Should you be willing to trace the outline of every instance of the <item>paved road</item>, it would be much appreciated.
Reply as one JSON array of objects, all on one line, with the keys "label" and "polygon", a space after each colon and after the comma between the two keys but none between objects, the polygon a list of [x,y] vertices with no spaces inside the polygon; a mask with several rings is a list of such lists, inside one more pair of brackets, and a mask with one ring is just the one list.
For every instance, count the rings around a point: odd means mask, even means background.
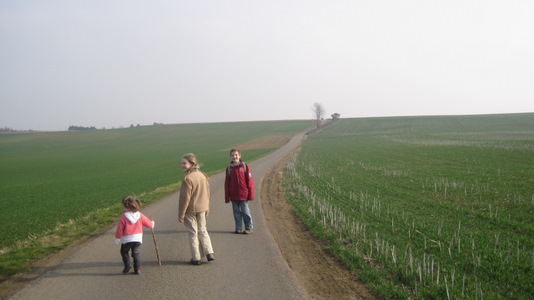
[{"label": "paved road", "polygon": [[[190,254],[186,229],[177,220],[178,194],[174,193],[158,202],[143,209],[144,214],[156,220],[156,236],[163,266],[158,266],[150,229],[144,229],[144,242],[141,248],[142,275],[125,275],[121,273],[123,267],[119,251],[120,247],[114,244],[114,228],[78,247],[76,251],[59,265],[28,285],[10,299],[224,299],[307,299],[279,251],[265,224],[261,209],[259,188],[263,176],[274,163],[297,146],[302,138],[300,133],[283,147],[267,156],[250,164],[256,184],[256,200],[250,203],[255,233],[251,235],[238,235],[233,233],[234,225],[231,204],[224,204],[224,172],[211,177],[211,210],[207,222],[217,260],[197,266],[189,265]],[[177,166],[177,172],[181,172]]]}]

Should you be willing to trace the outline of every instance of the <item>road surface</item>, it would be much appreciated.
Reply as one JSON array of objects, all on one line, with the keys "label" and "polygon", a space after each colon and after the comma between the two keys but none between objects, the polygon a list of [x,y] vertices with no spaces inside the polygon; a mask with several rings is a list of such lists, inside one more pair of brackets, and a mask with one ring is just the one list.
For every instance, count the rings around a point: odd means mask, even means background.
[{"label": "road surface", "polygon": [[[178,193],[176,192],[141,210],[144,214],[156,221],[155,233],[163,266],[158,266],[150,229],[144,228],[144,243],[141,247],[142,275],[122,274],[123,265],[119,251],[121,247],[114,244],[115,226],[103,234],[76,247],[75,251],[60,263],[13,295],[10,299],[308,299],[281,254],[265,223],[260,204],[260,184],[264,175],[275,163],[298,146],[303,136],[299,133],[286,145],[263,158],[249,164],[255,180],[256,200],[250,203],[250,207],[254,223],[254,235],[235,234],[231,204],[224,204],[224,172],[211,176],[211,203],[210,214],[207,219],[208,229],[214,249],[216,260],[208,263],[204,260],[201,266],[189,265],[190,255],[187,232],[184,225],[177,222]],[[177,165],[177,177],[181,176],[182,172]]]}]

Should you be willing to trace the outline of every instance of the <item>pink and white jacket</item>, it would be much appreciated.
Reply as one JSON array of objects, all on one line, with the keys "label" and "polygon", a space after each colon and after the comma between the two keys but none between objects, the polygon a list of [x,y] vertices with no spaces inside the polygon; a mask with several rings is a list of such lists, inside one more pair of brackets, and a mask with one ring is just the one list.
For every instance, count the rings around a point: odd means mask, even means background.
[{"label": "pink and white jacket", "polygon": [[154,223],[150,220],[144,215],[138,211],[137,212],[127,211],[121,217],[118,224],[115,236],[115,240],[118,245],[118,240],[122,238],[122,243],[124,244],[130,242],[138,242],[142,243],[143,233],[143,226],[150,228],[154,228]]}]

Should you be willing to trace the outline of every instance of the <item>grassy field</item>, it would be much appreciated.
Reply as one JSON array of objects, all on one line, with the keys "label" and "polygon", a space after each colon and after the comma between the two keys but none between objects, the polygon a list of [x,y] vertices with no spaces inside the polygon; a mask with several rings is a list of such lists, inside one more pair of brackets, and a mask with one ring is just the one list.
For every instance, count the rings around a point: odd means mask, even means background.
[{"label": "grassy field", "polygon": [[503,115],[412,117],[345,119],[306,140],[300,152],[285,169],[284,177],[288,199],[306,224],[320,237],[329,243],[331,251],[350,267],[357,270],[360,277],[382,296],[389,298],[453,299],[457,298],[480,299],[533,299],[534,292],[534,114],[510,114]]},{"label": "grassy field", "polygon": [[[0,217],[2,224],[0,239],[0,274],[13,273],[28,260],[61,248],[71,241],[81,237],[118,217],[121,213],[120,200],[125,195],[134,194],[140,196],[144,203],[157,200],[161,193],[177,188],[183,174],[180,168],[181,155],[190,152],[196,154],[204,172],[211,173],[223,170],[229,161],[229,148],[236,146],[245,151],[247,162],[256,159],[282,145],[295,133],[313,126],[313,121],[277,121],[265,122],[173,125],[138,127],[112,130],[22,133],[0,134]],[[56,238],[70,236],[67,240],[49,242],[50,236]]]}]

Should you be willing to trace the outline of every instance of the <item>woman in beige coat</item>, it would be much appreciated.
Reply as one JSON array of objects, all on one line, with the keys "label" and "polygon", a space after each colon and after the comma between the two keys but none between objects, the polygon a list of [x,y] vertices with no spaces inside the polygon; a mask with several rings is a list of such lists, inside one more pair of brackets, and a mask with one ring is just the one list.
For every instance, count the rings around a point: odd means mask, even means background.
[{"label": "woman in beige coat", "polygon": [[208,261],[214,260],[214,253],[206,225],[206,218],[209,213],[210,189],[208,176],[201,172],[198,165],[194,154],[191,153],[183,155],[181,163],[182,170],[186,173],[181,185],[179,202],[178,217],[180,223],[184,223],[189,232],[189,236],[192,259],[190,263],[194,265],[200,265],[202,260],[200,252],[200,246],[206,255]]}]

